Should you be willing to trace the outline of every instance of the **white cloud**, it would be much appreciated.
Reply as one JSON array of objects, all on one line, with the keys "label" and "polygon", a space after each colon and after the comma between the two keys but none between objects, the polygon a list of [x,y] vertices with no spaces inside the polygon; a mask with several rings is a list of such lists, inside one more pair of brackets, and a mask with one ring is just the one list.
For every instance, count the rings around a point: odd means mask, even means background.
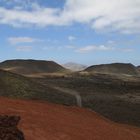
[{"label": "white cloud", "polygon": [[59,13],[59,9],[51,8],[42,8],[38,6],[36,9],[35,7],[31,10],[33,11],[14,9],[8,9],[1,7],[0,8],[0,23],[3,24],[9,24],[15,27],[24,27],[28,26],[33,25],[41,27],[45,27],[49,25],[59,25],[59,21],[57,15]]},{"label": "white cloud", "polygon": [[112,47],[110,47],[102,45],[98,46],[90,45],[92,46],[87,46],[77,49],[76,52],[81,53],[86,53],[96,51],[107,51],[114,50],[114,48]]},{"label": "white cloud", "polygon": [[40,27],[45,27],[50,25],[57,26],[70,25],[76,22],[89,25],[95,30],[102,31],[106,30],[113,31],[118,31],[122,33],[140,33],[140,0],[101,0],[103,1],[97,0],[66,0],[63,9],[57,8],[49,8],[43,7],[36,3],[30,6],[31,10],[14,8],[12,9],[8,9],[4,7],[0,7],[0,23],[3,24],[8,24],[13,26],[20,27],[34,25]]},{"label": "white cloud", "polygon": [[87,23],[87,24],[91,25],[92,28],[98,30],[107,30],[105,29],[112,30],[118,30],[118,31],[126,33],[139,32],[140,28],[140,0],[101,0],[103,1],[97,0],[67,0],[67,2],[65,6],[64,16],[68,18],[67,20],[72,21],[83,23]]},{"label": "white cloud", "polygon": [[32,46],[17,46],[16,49],[16,51],[21,52],[30,52],[32,50]]},{"label": "white cloud", "polygon": [[75,52],[80,53],[86,53],[98,51],[114,51],[121,52],[130,53],[136,51],[134,49],[130,48],[120,48],[113,46],[115,45],[110,46],[106,45],[108,46],[104,45],[100,45],[98,46],[94,45],[90,45],[88,46],[82,47],[78,49],[75,50]]},{"label": "white cloud", "polygon": [[69,36],[68,39],[70,41],[72,41],[76,39],[76,37],[74,36]]},{"label": "white cloud", "polygon": [[8,37],[8,42],[13,45],[24,43],[31,43],[40,41],[41,40],[29,37],[10,37],[9,39]]}]

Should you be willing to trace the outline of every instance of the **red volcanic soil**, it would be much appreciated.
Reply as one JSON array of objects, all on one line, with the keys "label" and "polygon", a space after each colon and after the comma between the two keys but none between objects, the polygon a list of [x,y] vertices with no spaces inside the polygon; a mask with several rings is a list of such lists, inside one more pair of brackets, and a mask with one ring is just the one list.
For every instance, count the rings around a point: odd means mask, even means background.
[{"label": "red volcanic soil", "polygon": [[102,117],[96,113],[85,109],[74,107],[70,107],[58,105],[53,104],[45,102],[30,101],[22,100],[16,100],[4,98],[0,97],[0,114],[13,115],[20,115],[22,120],[21,121],[19,127],[23,132],[25,135],[25,139],[28,140],[140,140],[140,128],[137,128],[125,125],[118,124],[110,121]]}]

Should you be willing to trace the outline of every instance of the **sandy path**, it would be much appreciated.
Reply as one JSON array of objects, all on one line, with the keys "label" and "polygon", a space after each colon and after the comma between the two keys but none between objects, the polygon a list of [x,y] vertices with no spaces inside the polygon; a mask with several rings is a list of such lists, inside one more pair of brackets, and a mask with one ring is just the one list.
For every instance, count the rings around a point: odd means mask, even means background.
[{"label": "sandy path", "polygon": [[[72,89],[61,87],[56,86],[49,84],[49,87],[52,87],[50,88],[55,89],[63,93],[69,94],[75,97],[76,101],[78,107],[82,107],[82,99],[79,93],[76,91]],[[43,85],[47,86],[46,85],[48,86],[48,84],[43,83]]]},{"label": "sandy path", "polygon": [[76,98],[77,106],[82,107],[82,100],[80,94],[78,92],[71,89],[59,87],[54,86],[56,87],[53,86],[53,88],[61,92],[66,93],[72,95]]}]

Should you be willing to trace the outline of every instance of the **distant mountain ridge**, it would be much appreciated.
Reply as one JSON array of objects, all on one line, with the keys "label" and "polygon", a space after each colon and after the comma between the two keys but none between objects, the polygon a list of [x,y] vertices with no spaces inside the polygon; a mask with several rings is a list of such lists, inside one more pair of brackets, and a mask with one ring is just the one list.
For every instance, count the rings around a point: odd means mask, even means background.
[{"label": "distant mountain ridge", "polygon": [[72,62],[68,62],[70,63],[63,64],[63,68],[64,67],[73,71],[80,71],[85,69],[86,67],[87,69],[87,66],[80,64]]},{"label": "distant mountain ridge", "polygon": [[37,77],[43,77],[47,75],[55,74],[60,75],[64,75],[68,73],[71,73],[71,71],[78,71],[92,73],[111,74],[115,74],[132,75],[140,75],[140,68],[139,66],[137,67],[130,63],[118,63],[106,64],[94,65],[87,67],[83,65],[71,62],[69,63],[67,63],[62,66],[53,61],[37,60],[28,59],[30,60],[15,59],[17,60],[7,60],[3,62],[0,63],[0,69],[12,72],[18,74],[26,76]]},{"label": "distant mountain ridge", "polygon": [[139,73],[138,69],[136,68],[138,67],[136,67],[130,63],[114,63],[110,64],[106,64],[96,65],[91,66],[84,70],[88,72],[93,72],[94,74],[94,72],[98,73],[113,74],[119,74],[134,75],[138,75]]},{"label": "distant mountain ridge", "polygon": [[16,60],[8,60],[1,63],[0,62],[0,67],[1,69],[9,71],[15,73],[23,75],[37,74],[44,73],[58,73],[69,71],[63,67],[55,62],[53,61],[37,60],[30,60],[32,59],[26,60],[22,60],[18,59]]}]

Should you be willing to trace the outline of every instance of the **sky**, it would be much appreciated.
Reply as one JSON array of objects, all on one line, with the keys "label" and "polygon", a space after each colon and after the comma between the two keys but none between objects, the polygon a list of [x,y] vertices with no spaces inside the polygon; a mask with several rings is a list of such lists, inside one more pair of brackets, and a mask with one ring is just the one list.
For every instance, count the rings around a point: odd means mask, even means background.
[{"label": "sky", "polygon": [[51,60],[55,61],[61,64],[69,62],[74,62],[89,65],[108,63],[120,62],[125,63],[132,63],[135,65],[140,65],[140,0],[0,0],[0,61],[11,59],[28,59]]}]

